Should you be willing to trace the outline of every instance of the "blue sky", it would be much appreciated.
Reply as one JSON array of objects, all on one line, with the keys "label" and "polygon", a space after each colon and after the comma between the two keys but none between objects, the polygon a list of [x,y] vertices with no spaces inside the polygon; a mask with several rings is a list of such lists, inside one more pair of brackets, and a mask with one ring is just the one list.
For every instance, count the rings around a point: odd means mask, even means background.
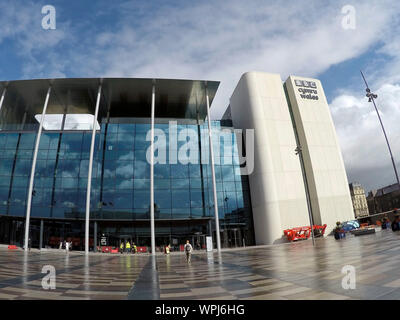
[{"label": "blue sky", "polygon": [[[221,80],[221,85],[213,105],[213,118],[219,118],[229,103],[230,96],[241,75],[247,71],[260,71],[280,73],[283,81],[290,74],[320,78],[323,84],[337,130],[349,181],[360,181],[368,190],[395,182],[380,127],[372,108],[367,102],[359,69],[365,71],[370,87],[379,94],[378,103],[393,146],[394,157],[400,160],[400,147],[396,143],[400,138],[400,109],[397,103],[400,99],[400,25],[399,21],[400,5],[395,1],[338,1],[324,2],[315,0],[303,1],[234,0],[226,1],[157,1],[85,0],[57,1],[1,0],[0,8],[0,80],[58,77],[153,77]],[[44,30],[41,25],[43,16],[41,8],[48,3],[56,8],[56,30]],[[343,29],[342,22],[344,15],[341,11],[346,4],[355,8],[356,29]]]}]

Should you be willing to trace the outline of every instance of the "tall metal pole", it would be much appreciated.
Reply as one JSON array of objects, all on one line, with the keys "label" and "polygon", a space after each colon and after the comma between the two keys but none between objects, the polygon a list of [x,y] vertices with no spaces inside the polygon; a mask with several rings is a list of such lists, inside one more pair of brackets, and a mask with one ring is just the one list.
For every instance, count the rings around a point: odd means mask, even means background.
[{"label": "tall metal pole", "polygon": [[[4,87],[0,100],[0,111],[1,111],[3,104],[5,96],[7,90],[7,86],[5,87]],[[7,212],[9,207],[10,206],[7,206]],[[1,125],[1,120],[0,123]]]},{"label": "tall metal pole", "polygon": [[155,84],[153,80],[152,90],[151,107],[151,134],[150,157],[150,218],[151,240],[151,251],[152,255],[155,255],[155,232],[154,209],[154,132],[155,110]]},{"label": "tall metal pole", "polygon": [[205,88],[206,96],[207,117],[208,121],[209,141],[210,155],[211,161],[212,181],[213,185],[214,207],[215,215],[216,235],[217,249],[219,253],[221,250],[220,229],[219,226],[218,203],[217,199],[216,180],[215,176],[214,157],[212,139],[211,121],[210,116],[210,109],[208,92],[207,87]]},{"label": "tall metal pole", "polygon": [[372,93],[368,86],[367,82],[362,71],[360,71],[366,86],[366,90],[367,94],[365,95],[369,98],[368,102],[372,102],[376,111],[385,139],[390,155],[393,167],[395,173],[396,179],[398,185],[400,184],[399,179],[398,173],[396,167],[394,159],[389,142],[383,123],[380,116],[379,112],[375,103],[375,99],[377,98],[377,94]]},{"label": "tall metal pole", "polygon": [[39,250],[42,250],[43,246],[43,235],[44,227],[44,223],[43,219],[41,219],[40,228],[40,237],[39,246]]},{"label": "tall metal pole", "polygon": [[3,90],[0,100],[0,112],[4,101],[4,100],[7,89],[7,88],[6,86]]},{"label": "tall metal pole", "polygon": [[94,242],[93,251],[96,252],[97,252],[97,221],[94,221]]},{"label": "tall metal pole", "polygon": [[38,131],[36,138],[35,146],[33,156],[28,192],[28,196],[26,210],[25,236],[24,241],[24,249],[28,251],[29,233],[30,221],[30,217],[32,198],[34,178],[35,174],[35,170],[38,152],[40,142],[44,119],[46,112],[51,91],[51,85],[50,85],[47,92],[45,102],[43,108]]},{"label": "tall metal pole", "polygon": [[86,205],[86,209],[85,230],[85,254],[89,254],[89,233],[90,207],[91,191],[92,169],[93,165],[94,145],[95,141],[96,129],[98,114],[99,107],[101,96],[102,84],[100,83],[98,90],[96,103],[95,112],[93,120],[93,124],[91,141],[89,161],[88,174]]}]

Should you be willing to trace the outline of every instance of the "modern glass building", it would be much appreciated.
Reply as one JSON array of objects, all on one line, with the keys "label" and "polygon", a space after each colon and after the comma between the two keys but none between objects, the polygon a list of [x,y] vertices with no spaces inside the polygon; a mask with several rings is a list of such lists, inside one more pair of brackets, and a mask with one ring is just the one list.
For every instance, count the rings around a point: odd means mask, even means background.
[{"label": "modern glass building", "polygon": [[[216,232],[212,174],[212,164],[215,171],[220,236],[222,248],[255,244],[248,176],[240,175],[239,154],[237,140],[230,120],[212,121],[213,163],[210,158],[209,134],[207,116],[207,98],[212,103],[219,83],[210,81],[151,79],[57,79],[53,80],[31,80],[0,82],[1,97],[0,104],[0,243],[23,246],[26,233],[31,240],[33,247],[58,247],[60,240],[73,241],[73,249],[84,250],[86,239],[92,251],[101,243],[117,247],[121,241],[131,240],[139,246],[151,246],[151,221],[154,214],[155,249],[168,244],[177,248],[188,239],[197,247],[204,248],[206,235],[211,235],[216,245]],[[152,132],[154,136],[154,166],[151,170],[151,148]]]},{"label": "modern glass building", "polygon": [[279,243],[287,241],[282,230],[314,224],[327,226],[328,234],[335,226],[337,221],[353,220],[353,210],[345,168],[333,121],[321,82],[317,79],[291,76],[283,83],[280,75],[261,72],[249,72],[242,75],[233,93],[222,121],[210,121],[210,108],[219,85],[213,81],[117,78],[34,80],[0,82],[0,243],[39,247],[58,247],[61,240],[72,241],[74,249],[89,251],[101,244],[116,246],[126,240],[151,248],[153,252],[168,244],[177,249],[188,239],[198,248],[205,248],[206,236],[212,236],[215,248]]}]

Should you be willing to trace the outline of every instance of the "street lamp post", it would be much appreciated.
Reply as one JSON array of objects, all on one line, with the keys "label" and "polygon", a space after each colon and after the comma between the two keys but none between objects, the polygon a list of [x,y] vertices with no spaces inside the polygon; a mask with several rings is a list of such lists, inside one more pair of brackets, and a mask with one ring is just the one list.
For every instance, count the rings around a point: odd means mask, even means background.
[{"label": "street lamp post", "polygon": [[396,178],[397,183],[399,186],[399,179],[395,163],[391,149],[386,132],[381,118],[379,112],[375,103],[375,99],[377,98],[377,94],[372,93],[368,86],[367,82],[362,71],[360,71],[366,86],[366,90],[367,94],[365,95],[369,98],[368,102],[372,102],[376,111],[385,139],[390,155],[392,163]]}]

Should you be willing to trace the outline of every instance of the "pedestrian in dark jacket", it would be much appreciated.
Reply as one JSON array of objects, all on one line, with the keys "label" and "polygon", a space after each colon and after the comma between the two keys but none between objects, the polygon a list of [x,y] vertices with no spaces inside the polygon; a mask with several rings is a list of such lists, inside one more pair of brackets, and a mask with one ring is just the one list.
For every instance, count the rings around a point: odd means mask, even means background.
[{"label": "pedestrian in dark jacket", "polygon": [[399,216],[395,216],[395,217],[391,225],[392,231],[399,231],[400,229],[400,224],[399,226],[400,221],[400,217]]},{"label": "pedestrian in dark jacket", "polygon": [[334,230],[334,236],[336,240],[338,240],[345,237],[344,231],[341,223],[338,221],[336,224],[336,226]]}]

